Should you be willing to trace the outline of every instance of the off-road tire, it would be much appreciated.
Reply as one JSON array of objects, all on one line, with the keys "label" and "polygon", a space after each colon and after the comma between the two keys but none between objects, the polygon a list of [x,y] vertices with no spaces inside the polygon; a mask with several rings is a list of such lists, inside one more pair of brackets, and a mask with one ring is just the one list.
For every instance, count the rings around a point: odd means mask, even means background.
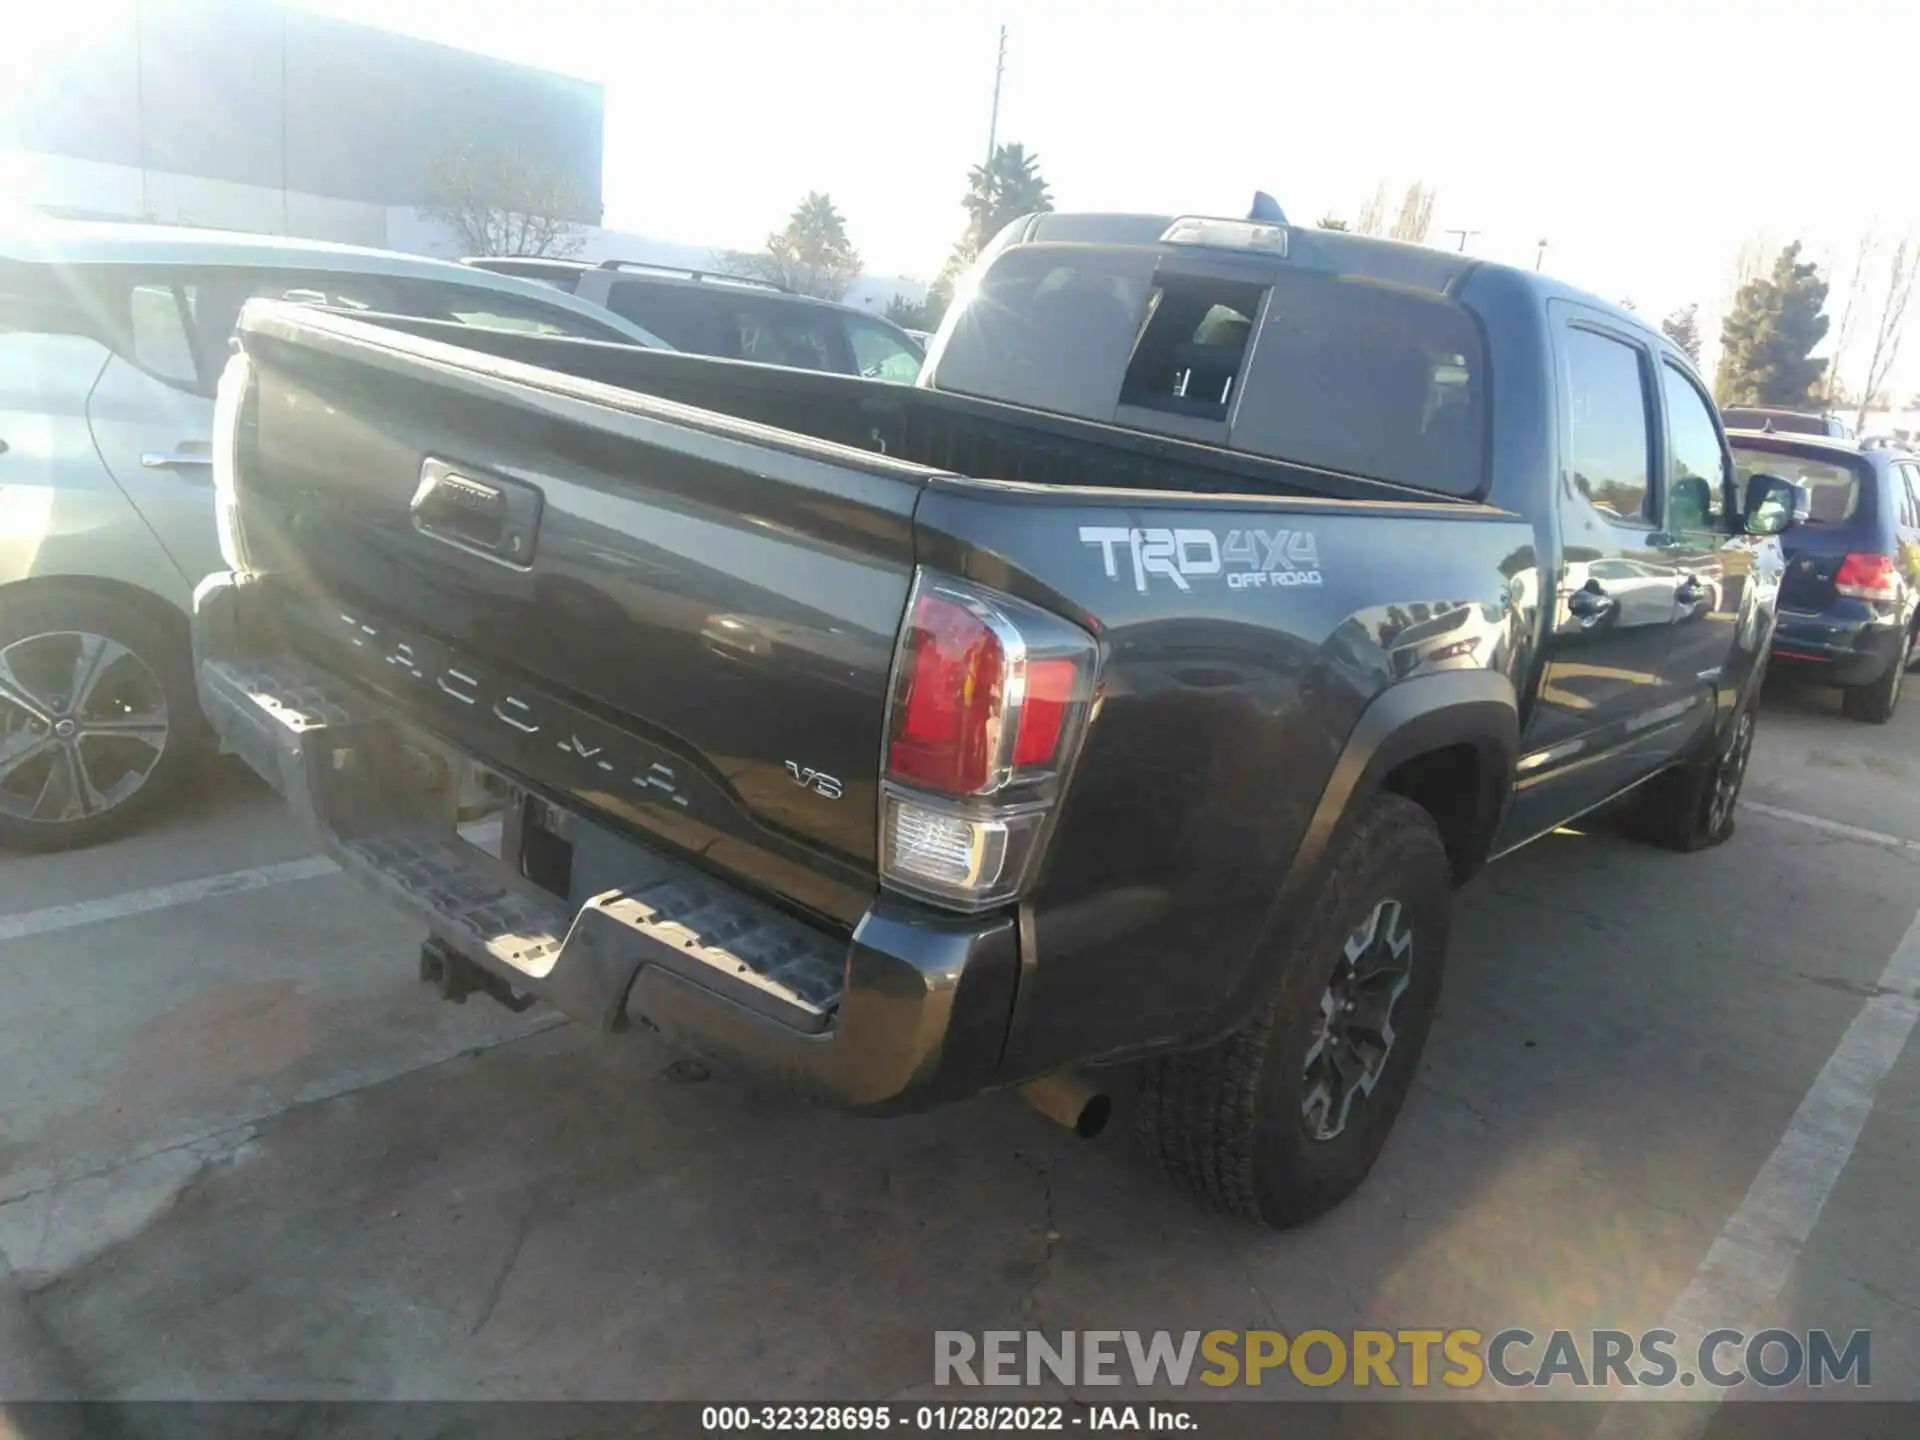
[{"label": "off-road tire", "polygon": [[1707,754],[1653,778],[1633,793],[1622,815],[1621,829],[1632,838],[1656,847],[1689,854],[1722,844],[1735,833],[1738,795],[1743,784],[1757,722],[1759,680],[1757,676],[1722,735],[1718,736]]},{"label": "off-road tire", "polygon": [[[1448,856],[1429,812],[1397,795],[1373,797],[1340,846],[1306,924],[1278,956],[1273,983],[1258,1012],[1236,1032],[1208,1048],[1156,1058],[1144,1067],[1138,1123],[1139,1137],[1168,1177],[1214,1209],[1282,1228],[1302,1224],[1340,1203],[1360,1185],[1379,1156],[1416,1073],[1437,1004],[1447,948],[1452,886]],[[1305,1071],[1330,984],[1345,962],[1348,940],[1389,902],[1396,902],[1412,945],[1407,985],[1390,1010],[1393,1036],[1370,1092],[1356,1097],[1342,1130],[1330,1138],[1317,1138],[1302,1106],[1308,1094]]]}]

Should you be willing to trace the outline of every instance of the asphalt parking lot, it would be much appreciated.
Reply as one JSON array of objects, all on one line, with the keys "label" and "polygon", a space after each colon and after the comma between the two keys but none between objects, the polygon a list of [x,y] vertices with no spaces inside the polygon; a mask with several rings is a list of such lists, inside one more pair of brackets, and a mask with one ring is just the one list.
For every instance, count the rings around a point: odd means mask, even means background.
[{"label": "asphalt parking lot", "polygon": [[1912,1242],[1914,1155],[1920,1151],[1920,1046],[1907,1045],[1920,882],[1920,700],[1882,729],[1845,722],[1832,695],[1770,686],[1737,837],[1690,858],[1646,850],[1603,829],[1558,835],[1488,871],[1465,892],[1442,1012],[1413,1098],[1379,1168],[1355,1200],[1307,1230],[1277,1235],[1207,1216],[1155,1179],[1118,1125],[1098,1142],[1079,1142],[1007,1095],[892,1123],[846,1119],[684,1063],[648,1036],[599,1038],[540,1014],[440,1003],[415,982],[416,929],[310,855],[251,777],[228,768],[155,832],[81,855],[0,858],[0,1243],[12,1295],[0,1312],[0,1395],[12,1400],[72,1391],[124,1398],[876,1398],[927,1393],[933,1330],[1437,1327],[1647,1328],[1679,1313],[1733,1326],[1871,1330],[1874,1395],[1920,1399],[1920,1250]]}]

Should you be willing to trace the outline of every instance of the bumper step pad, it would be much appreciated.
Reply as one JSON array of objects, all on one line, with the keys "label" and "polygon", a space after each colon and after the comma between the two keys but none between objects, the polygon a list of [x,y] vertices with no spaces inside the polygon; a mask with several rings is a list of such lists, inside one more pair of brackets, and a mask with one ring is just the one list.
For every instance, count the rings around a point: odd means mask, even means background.
[{"label": "bumper step pad", "polygon": [[[655,965],[803,1034],[823,1034],[838,1008],[846,960],[845,944],[640,843],[623,841],[633,873],[627,884],[586,901],[579,909],[507,873],[487,855],[384,802],[387,791],[405,789],[404,779],[382,775],[376,759],[394,749],[395,725],[371,701],[289,655],[272,659],[207,660],[199,667],[203,707],[226,743],[282,794],[344,868],[421,914],[439,940],[578,1020],[612,1030],[622,1024],[627,992],[642,965]],[[342,766],[336,752],[353,750],[356,762]]]}]

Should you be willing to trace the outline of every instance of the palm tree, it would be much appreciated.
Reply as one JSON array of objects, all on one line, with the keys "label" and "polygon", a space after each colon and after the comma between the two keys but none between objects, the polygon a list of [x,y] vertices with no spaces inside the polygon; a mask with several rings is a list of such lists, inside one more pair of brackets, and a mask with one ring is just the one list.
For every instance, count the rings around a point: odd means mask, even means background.
[{"label": "palm tree", "polygon": [[988,165],[974,167],[968,177],[968,191],[962,203],[969,217],[968,231],[962,243],[974,255],[1005,226],[1021,216],[1054,209],[1051,191],[1039,173],[1039,156],[1028,154],[1020,143],[998,145]]},{"label": "palm tree", "polygon": [[785,233],[797,237],[803,237],[825,249],[844,250],[851,248],[843,218],[828,194],[810,191],[798,205],[789,220]]},{"label": "palm tree", "polygon": [[936,327],[951,299],[957,278],[970,267],[982,248],[1009,223],[1025,215],[1054,210],[1051,192],[1039,172],[1039,156],[1027,153],[1020,143],[997,145],[989,165],[973,167],[969,174],[967,190],[962,202],[969,218],[962,235],[932,286],[926,303],[928,313]]},{"label": "palm tree", "polygon": [[827,299],[839,299],[862,269],[862,260],[847,234],[845,222],[828,194],[810,191],[793,211],[785,227],[769,236],[763,252],[733,252],[720,257],[721,267],[735,273],[773,281],[799,293]]}]

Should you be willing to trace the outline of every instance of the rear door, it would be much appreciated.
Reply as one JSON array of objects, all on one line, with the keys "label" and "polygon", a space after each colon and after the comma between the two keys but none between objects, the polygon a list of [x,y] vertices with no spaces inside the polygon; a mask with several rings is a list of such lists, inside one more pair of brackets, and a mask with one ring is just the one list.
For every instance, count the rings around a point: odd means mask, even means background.
[{"label": "rear door", "polygon": [[1750,569],[1751,549],[1727,543],[1730,539],[1731,460],[1714,419],[1713,405],[1694,380],[1672,361],[1663,359],[1659,368],[1666,423],[1666,506],[1660,528],[1662,545],[1673,558],[1678,580],[1672,593],[1674,630],[1666,664],[1667,683],[1676,698],[1708,699],[1719,681],[1722,667],[1733,652],[1741,599]]},{"label": "rear door", "polygon": [[1502,837],[1503,846],[1520,842],[1606,799],[1679,747],[1678,712],[1663,675],[1671,642],[1678,566],[1657,525],[1664,505],[1654,443],[1659,433],[1654,358],[1641,339],[1585,311],[1557,305],[1563,467],[1556,489],[1561,555],[1543,683],[1523,743],[1515,801]]},{"label": "rear door", "polygon": [[211,478],[212,387],[197,351],[193,327],[194,288],[160,268],[141,272],[104,270],[90,277],[90,289],[117,340],[88,400],[88,414],[93,440],[107,468],[191,585],[218,567],[220,560],[213,520]]},{"label": "rear door", "polygon": [[184,602],[187,588],[100,460],[87,423],[88,399],[112,355],[88,298],[63,286],[50,266],[0,261],[0,586],[38,575],[104,575]]}]

